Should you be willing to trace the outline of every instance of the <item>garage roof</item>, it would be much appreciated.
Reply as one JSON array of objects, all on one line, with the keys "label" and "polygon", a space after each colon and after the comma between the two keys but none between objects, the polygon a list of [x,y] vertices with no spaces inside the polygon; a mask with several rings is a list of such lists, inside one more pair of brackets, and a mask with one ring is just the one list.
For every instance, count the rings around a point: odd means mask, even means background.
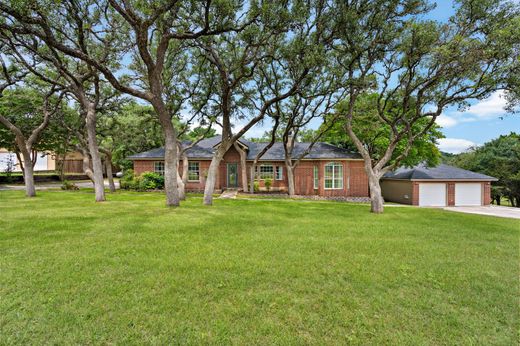
[{"label": "garage roof", "polygon": [[478,173],[451,166],[445,164],[441,164],[435,167],[428,167],[424,164],[420,164],[412,168],[402,167],[392,172],[386,173],[383,178],[389,179],[412,180],[464,180],[487,181],[494,181],[499,180],[493,177]]}]

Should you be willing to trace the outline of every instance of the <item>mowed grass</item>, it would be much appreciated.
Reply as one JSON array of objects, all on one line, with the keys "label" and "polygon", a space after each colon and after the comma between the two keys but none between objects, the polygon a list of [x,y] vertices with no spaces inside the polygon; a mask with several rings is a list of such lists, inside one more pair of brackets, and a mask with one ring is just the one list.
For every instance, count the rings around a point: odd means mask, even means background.
[{"label": "mowed grass", "polygon": [[517,344],[519,327],[519,221],[428,209],[388,207],[383,215],[370,215],[367,205],[330,202],[243,200],[216,200],[213,207],[202,207],[200,197],[191,197],[178,209],[165,208],[163,194],[122,192],[108,195],[108,202],[96,204],[90,191],[68,192],[53,191],[39,192],[37,199],[26,199],[21,191],[0,192],[0,344],[382,344],[409,345],[432,344]]}]

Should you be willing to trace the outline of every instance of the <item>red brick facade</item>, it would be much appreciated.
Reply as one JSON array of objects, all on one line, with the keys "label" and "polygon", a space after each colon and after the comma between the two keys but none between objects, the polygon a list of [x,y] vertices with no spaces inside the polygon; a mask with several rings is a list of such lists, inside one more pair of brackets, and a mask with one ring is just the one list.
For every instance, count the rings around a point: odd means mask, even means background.
[{"label": "red brick facade", "polygon": [[[368,183],[368,179],[364,170],[363,161],[357,160],[302,160],[296,167],[294,173],[296,194],[303,195],[339,196],[369,197]],[[242,166],[239,153],[232,147],[225,155],[219,167],[215,188],[219,190],[227,187],[227,174],[228,164],[237,164],[238,189],[243,188],[242,170]],[[343,174],[343,187],[339,189],[325,189],[325,165],[331,162],[336,162],[342,164]],[[198,160],[194,159],[189,162],[199,162],[200,177],[200,181],[187,183],[186,189],[192,191],[203,191],[208,170],[211,160]],[[272,190],[277,191],[287,191],[287,171],[284,162],[278,161],[271,162],[261,162],[262,165],[272,165],[276,173],[277,167],[281,167],[282,171],[282,179],[277,181],[276,177],[272,180]],[[134,160],[134,172],[138,175],[144,172],[154,170],[154,163],[158,160]],[[318,188],[314,190],[314,167],[318,167]],[[252,162],[248,161],[246,165],[247,167],[247,177],[250,178],[250,169]],[[264,186],[264,181],[260,179],[259,184],[262,189]],[[182,171],[182,162],[178,170]]]}]

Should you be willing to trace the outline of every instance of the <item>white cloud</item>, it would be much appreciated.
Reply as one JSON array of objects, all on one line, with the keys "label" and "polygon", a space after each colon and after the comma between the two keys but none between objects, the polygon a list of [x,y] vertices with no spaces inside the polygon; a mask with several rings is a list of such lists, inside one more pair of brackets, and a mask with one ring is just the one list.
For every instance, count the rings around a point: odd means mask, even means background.
[{"label": "white cloud", "polygon": [[447,128],[455,126],[458,123],[457,120],[452,117],[442,114],[436,118],[436,123],[443,128]]},{"label": "white cloud", "polygon": [[470,106],[464,111],[450,111],[446,114],[442,114],[437,118],[436,123],[443,128],[448,128],[453,127],[460,123],[464,123],[478,121],[495,119],[505,114],[506,100],[505,100],[503,91],[498,91],[491,94],[489,98],[481,100]]},{"label": "white cloud", "polygon": [[473,146],[476,146],[477,144],[471,141],[465,139],[453,138],[445,138],[437,140],[439,141],[438,147],[441,151],[455,154],[460,153],[468,149]]},{"label": "white cloud", "polygon": [[464,113],[473,115],[478,118],[494,118],[503,115],[505,112],[504,108],[505,108],[507,102],[506,102],[503,91],[498,91],[491,94],[489,98],[482,100],[471,106]]}]

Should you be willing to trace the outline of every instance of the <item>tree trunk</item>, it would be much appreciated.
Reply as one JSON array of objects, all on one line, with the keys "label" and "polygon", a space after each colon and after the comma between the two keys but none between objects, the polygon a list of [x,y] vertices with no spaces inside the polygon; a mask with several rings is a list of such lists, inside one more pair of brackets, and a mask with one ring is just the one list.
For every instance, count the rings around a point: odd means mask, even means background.
[{"label": "tree trunk", "polygon": [[88,178],[94,183],[94,179],[93,172],[91,167],[90,158],[88,151],[83,149],[81,150],[82,154],[82,165],[83,171]]},{"label": "tree trunk", "polygon": [[65,172],[64,173],[65,160],[66,154],[59,155],[58,153],[56,161],[57,167],[57,169],[59,176],[60,181],[64,182],[64,178]]},{"label": "tree trunk", "polygon": [[108,179],[110,192],[116,192],[116,189],[113,177],[112,167],[112,163],[111,154],[108,154],[107,152],[106,157],[105,164],[107,179]]},{"label": "tree trunk", "polygon": [[17,152],[15,153],[21,170],[22,171],[22,175],[23,177],[25,176],[24,163],[24,159],[22,155],[21,155],[19,151],[15,151]]},{"label": "tree trunk", "polygon": [[95,198],[96,202],[100,202],[105,201],[104,183],[103,174],[103,168],[102,163],[96,136],[96,111],[93,104],[89,103],[86,114],[86,123],[88,143],[89,150],[92,162],[93,176],[95,194]]},{"label": "tree trunk", "polygon": [[178,190],[179,198],[180,200],[184,200],[186,199],[185,186],[185,185],[182,178],[178,172],[177,170],[177,178]]},{"label": "tree trunk", "polygon": [[208,170],[208,175],[205,183],[204,196],[204,202],[203,200],[204,205],[212,205],[213,197],[213,193],[215,188],[217,175],[219,166],[222,159],[225,153],[229,148],[230,145],[226,145],[222,142],[213,157]]},{"label": "tree trunk", "polygon": [[256,160],[252,163],[250,170],[250,187],[249,191],[250,193],[254,193],[254,186],[256,175],[256,165],[257,167]]},{"label": "tree trunk", "polygon": [[159,116],[160,123],[161,123],[165,140],[165,156],[164,160],[165,170],[164,174],[165,181],[166,205],[175,207],[180,205],[179,191],[177,178],[178,174],[177,135],[176,131],[167,110],[161,102],[155,102],[154,107]]},{"label": "tree trunk", "polygon": [[291,161],[286,160],[286,171],[288,183],[288,192],[289,196],[294,196],[296,195],[295,190],[294,168],[290,162]]},{"label": "tree trunk", "polygon": [[247,172],[247,154],[235,141],[234,146],[239,153],[240,154],[241,170],[242,181],[243,191],[246,192],[248,191]]},{"label": "tree trunk", "polygon": [[26,189],[26,196],[29,197],[35,197],[36,195],[35,185],[34,178],[34,169],[29,151],[26,152],[28,153],[22,154],[24,163],[23,166],[23,176]]},{"label": "tree trunk", "polygon": [[369,183],[370,194],[371,202],[371,212],[374,213],[379,214],[383,213],[384,209],[384,200],[382,196],[382,193],[380,185],[380,179],[378,175],[374,172],[370,171],[371,172],[367,172]]},{"label": "tree trunk", "polygon": [[181,157],[183,163],[182,168],[182,174],[177,176],[178,183],[179,195],[180,200],[185,200],[186,198],[186,186],[188,178],[188,159],[184,152],[183,154],[182,152]]}]

